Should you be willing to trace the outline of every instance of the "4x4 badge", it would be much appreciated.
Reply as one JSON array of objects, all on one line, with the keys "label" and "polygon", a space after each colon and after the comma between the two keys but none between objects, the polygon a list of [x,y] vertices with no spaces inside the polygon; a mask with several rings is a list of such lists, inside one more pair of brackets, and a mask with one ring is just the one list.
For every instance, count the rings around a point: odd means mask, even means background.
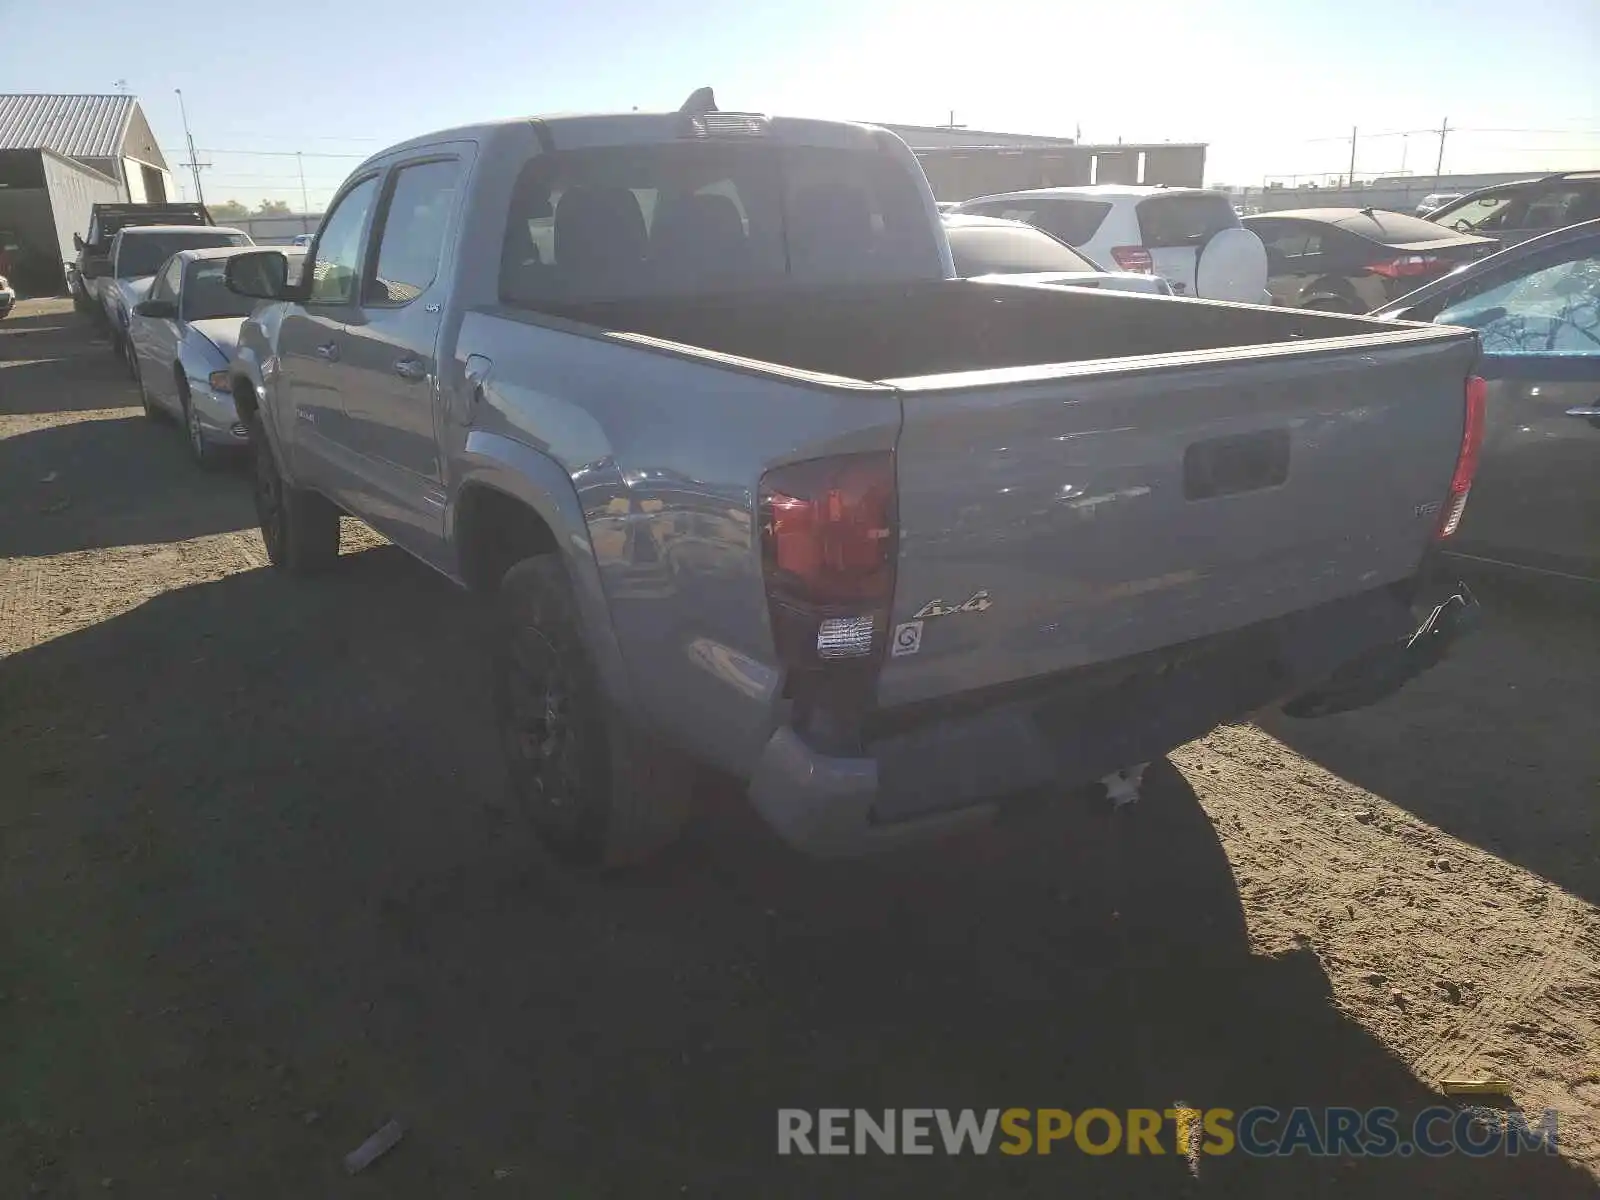
[{"label": "4x4 badge", "polygon": [[963,603],[958,605],[946,605],[942,599],[934,599],[911,616],[914,621],[963,613],[980,613],[987,610],[991,605],[988,592],[984,590],[979,590]]}]

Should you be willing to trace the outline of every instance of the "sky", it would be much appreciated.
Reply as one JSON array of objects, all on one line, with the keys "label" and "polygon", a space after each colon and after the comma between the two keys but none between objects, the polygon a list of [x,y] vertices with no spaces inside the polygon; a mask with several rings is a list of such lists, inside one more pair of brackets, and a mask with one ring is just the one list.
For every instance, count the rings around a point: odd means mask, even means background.
[{"label": "sky", "polygon": [[84,0],[70,5],[0,0],[0,92],[129,92],[139,97],[172,167],[189,190],[176,88],[182,88],[207,201],[279,199],[301,208],[300,164],[313,210],[319,208],[360,158],[413,135],[485,119],[552,112],[675,109],[696,86],[713,85],[720,107],[789,115],[934,125],[951,120],[978,129],[1073,136],[1092,141],[1208,141],[1207,183],[1245,184],[1348,170],[1351,129],[1357,127],[1357,174],[1433,171],[1441,120],[1449,120],[1444,171],[1530,171],[1600,167],[1600,0],[1210,0],[1134,0],[1093,4],[1020,2],[699,0],[695,5],[599,0],[576,7],[514,0],[391,0],[379,5],[300,0],[218,9],[164,0]]}]

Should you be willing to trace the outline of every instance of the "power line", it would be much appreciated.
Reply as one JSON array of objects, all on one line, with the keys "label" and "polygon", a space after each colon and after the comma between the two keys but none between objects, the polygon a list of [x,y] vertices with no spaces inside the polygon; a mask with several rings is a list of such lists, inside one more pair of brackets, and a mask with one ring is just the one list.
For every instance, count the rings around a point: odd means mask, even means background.
[{"label": "power line", "polygon": [[[272,151],[214,148],[199,148],[200,153],[293,158],[302,153],[298,151]],[[348,153],[316,152],[303,152],[303,157],[310,158],[353,159],[365,159],[373,156],[365,153]],[[184,153],[181,148],[165,148],[168,153]]]}]

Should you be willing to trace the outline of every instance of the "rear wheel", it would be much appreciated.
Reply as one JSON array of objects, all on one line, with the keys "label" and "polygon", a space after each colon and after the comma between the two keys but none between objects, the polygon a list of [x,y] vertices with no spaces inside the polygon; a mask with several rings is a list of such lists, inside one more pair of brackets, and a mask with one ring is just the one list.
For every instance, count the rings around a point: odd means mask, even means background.
[{"label": "rear wheel", "polygon": [[560,861],[579,866],[613,866],[643,860],[675,840],[692,815],[695,769],[689,761],[659,746],[622,720],[607,703],[582,634],[577,604],[562,561],[553,554],[521,561],[506,574],[500,588],[495,673],[497,721],[514,794],[542,842]]},{"label": "rear wheel", "polygon": [[309,576],[327,568],[339,555],[339,511],[325,498],[318,494],[290,486],[282,475],[258,414],[250,418],[250,438],[254,462],[254,498],[263,540],[272,566],[292,576]]}]

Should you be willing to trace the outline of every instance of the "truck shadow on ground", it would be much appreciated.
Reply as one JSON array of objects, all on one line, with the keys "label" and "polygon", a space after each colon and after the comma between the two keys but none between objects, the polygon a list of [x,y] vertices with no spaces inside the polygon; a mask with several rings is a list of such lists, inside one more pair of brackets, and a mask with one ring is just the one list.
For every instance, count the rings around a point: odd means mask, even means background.
[{"label": "truck shadow on ground", "polygon": [[202,471],[189,460],[183,434],[174,422],[148,420],[137,408],[126,414],[47,426],[0,439],[0,508],[14,519],[0,521],[0,557],[42,556],[100,547],[165,543],[255,526],[249,475],[242,456],[214,471]]},{"label": "truck shadow on ground", "polygon": [[[707,787],[711,814],[676,851],[646,868],[605,880],[551,867],[507,804],[489,717],[477,607],[390,548],[349,556],[327,579],[296,586],[264,569],[163,594],[118,618],[12,656],[0,671],[0,802],[8,839],[0,1046],[42,1048],[10,1056],[0,1175],[71,1192],[112,1177],[128,1194],[434,1196],[475,1193],[504,1178],[510,1194],[819,1196],[1146,1195],[1593,1196],[1588,1178],[1555,1157],[1345,1160],[1088,1156],[1063,1145],[1050,1157],[802,1159],[775,1155],[777,1107],[1223,1107],[1384,1104],[1411,1115],[1439,1099],[1335,1006],[1315,957],[1251,958],[1229,865],[1209,822],[1177,770],[1158,764],[1139,807],[1113,817],[1064,804],[952,842],[860,862],[808,863],[777,847],[726,788]],[[366,1174],[346,1180],[339,1158],[392,1114],[409,1126],[406,1142]]]},{"label": "truck shadow on ground", "polygon": [[1342,777],[1406,809],[1448,833],[1531,869],[1591,904],[1600,904],[1600,861],[1594,850],[1600,819],[1593,791],[1600,774],[1600,738],[1577,715],[1600,713],[1600,683],[1593,666],[1600,658],[1599,590],[1559,590],[1509,576],[1474,578],[1473,585],[1486,611],[1481,629],[1456,648],[1452,658],[1387,700],[1367,710],[1304,722],[1276,715],[1260,722],[1273,736]]}]

